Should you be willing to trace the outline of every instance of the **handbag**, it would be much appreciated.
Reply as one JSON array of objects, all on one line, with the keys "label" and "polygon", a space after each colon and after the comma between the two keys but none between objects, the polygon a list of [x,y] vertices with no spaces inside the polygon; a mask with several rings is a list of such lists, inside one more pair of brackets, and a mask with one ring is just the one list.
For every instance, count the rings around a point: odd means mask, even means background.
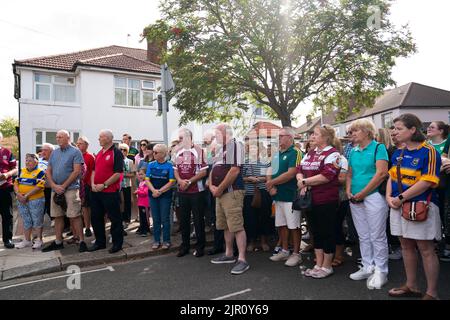
[{"label": "handbag", "polygon": [[261,191],[255,185],[255,191],[252,199],[251,206],[253,208],[261,208],[262,197],[261,196]]},{"label": "handbag", "polygon": [[312,204],[312,196],[310,188],[309,190],[308,188],[304,195],[301,195],[299,191],[297,198],[294,201],[292,207],[292,209],[298,211],[307,209],[311,208]]},{"label": "handbag", "polygon": [[[402,213],[402,217],[407,220],[412,221],[419,222],[426,221],[428,217],[429,204],[430,204],[432,192],[431,191],[427,198],[427,202],[425,203],[422,201],[405,201],[402,205],[401,209]],[[403,193],[403,186],[401,180],[401,171],[400,173],[401,161],[403,160],[404,148],[400,155],[400,156],[397,160],[396,168],[397,174],[397,181],[400,194]]]}]

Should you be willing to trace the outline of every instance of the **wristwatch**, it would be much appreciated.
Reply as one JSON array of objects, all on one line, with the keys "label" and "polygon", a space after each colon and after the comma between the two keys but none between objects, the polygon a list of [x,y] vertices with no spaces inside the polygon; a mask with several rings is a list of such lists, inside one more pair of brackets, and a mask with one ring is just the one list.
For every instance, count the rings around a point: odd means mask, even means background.
[{"label": "wristwatch", "polygon": [[404,196],[401,194],[399,194],[398,197],[400,201],[403,201],[404,200]]},{"label": "wristwatch", "polygon": [[187,184],[188,182],[188,185],[190,185],[192,184],[192,181],[188,180]]},{"label": "wristwatch", "polygon": [[302,179],[302,185],[305,186],[306,186],[306,179]]},{"label": "wristwatch", "polygon": [[104,185],[103,183],[104,189],[108,188],[108,186],[105,182]]}]

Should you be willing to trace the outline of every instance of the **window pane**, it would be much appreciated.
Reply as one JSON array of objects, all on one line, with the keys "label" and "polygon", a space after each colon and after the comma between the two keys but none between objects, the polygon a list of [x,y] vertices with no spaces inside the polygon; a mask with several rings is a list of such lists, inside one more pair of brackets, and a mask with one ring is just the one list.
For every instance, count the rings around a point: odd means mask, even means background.
[{"label": "window pane", "polygon": [[46,143],[50,143],[55,145],[57,144],[56,141],[56,132],[46,132],[46,137],[45,141]]},{"label": "window pane", "polygon": [[126,89],[115,89],[115,104],[118,105],[126,105]]},{"label": "window pane", "polygon": [[115,77],[115,87],[127,88],[126,87],[126,78],[123,78]]},{"label": "window pane", "polygon": [[55,101],[70,102],[75,102],[75,88],[74,86],[54,85],[54,89]]},{"label": "window pane", "polygon": [[143,91],[143,106],[153,106],[153,92],[145,91]]},{"label": "window pane", "polygon": [[154,82],[152,81],[143,81],[143,83],[142,87],[146,89],[154,89]]},{"label": "window pane", "polygon": [[39,74],[35,74],[35,80],[36,82],[47,83],[51,83],[51,76]]},{"label": "window pane", "polygon": [[36,99],[39,100],[46,100],[46,101],[50,100],[50,86],[48,85],[43,85],[37,84],[36,87]]},{"label": "window pane", "polygon": [[42,145],[42,131],[36,131],[36,145]]},{"label": "window pane", "polygon": [[79,132],[73,132],[73,137],[72,141],[76,142],[78,140],[79,136]]},{"label": "window pane", "polygon": [[139,80],[129,79],[128,82],[128,88],[136,89],[140,89],[140,82]]},{"label": "window pane", "polygon": [[131,106],[140,106],[140,91],[138,90],[128,90],[128,105]]},{"label": "window pane", "polygon": [[260,116],[262,115],[262,109],[263,108],[259,107],[255,109],[255,115]]},{"label": "window pane", "polygon": [[55,76],[54,81],[55,83],[64,84],[74,84],[74,79],[73,77],[69,77]]}]

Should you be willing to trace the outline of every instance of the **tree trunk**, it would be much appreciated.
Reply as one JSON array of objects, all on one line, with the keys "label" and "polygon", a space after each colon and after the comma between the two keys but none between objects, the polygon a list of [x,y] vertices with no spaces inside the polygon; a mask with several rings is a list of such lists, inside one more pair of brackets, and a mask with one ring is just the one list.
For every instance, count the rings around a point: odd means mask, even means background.
[{"label": "tree trunk", "polygon": [[291,127],[291,121],[290,116],[286,115],[279,115],[280,119],[282,123],[282,127]]}]

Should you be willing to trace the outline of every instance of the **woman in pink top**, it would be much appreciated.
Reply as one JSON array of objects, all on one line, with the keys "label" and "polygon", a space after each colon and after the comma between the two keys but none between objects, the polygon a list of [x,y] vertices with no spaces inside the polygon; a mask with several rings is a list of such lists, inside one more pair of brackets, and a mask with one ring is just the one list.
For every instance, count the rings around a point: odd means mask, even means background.
[{"label": "woman in pink top", "polygon": [[139,234],[145,238],[150,231],[149,224],[149,219],[150,215],[149,210],[149,201],[148,188],[145,182],[146,173],[145,169],[141,169],[138,174],[139,182],[138,189],[134,192],[137,196],[138,200],[139,216],[140,226],[138,229],[137,234]]}]

